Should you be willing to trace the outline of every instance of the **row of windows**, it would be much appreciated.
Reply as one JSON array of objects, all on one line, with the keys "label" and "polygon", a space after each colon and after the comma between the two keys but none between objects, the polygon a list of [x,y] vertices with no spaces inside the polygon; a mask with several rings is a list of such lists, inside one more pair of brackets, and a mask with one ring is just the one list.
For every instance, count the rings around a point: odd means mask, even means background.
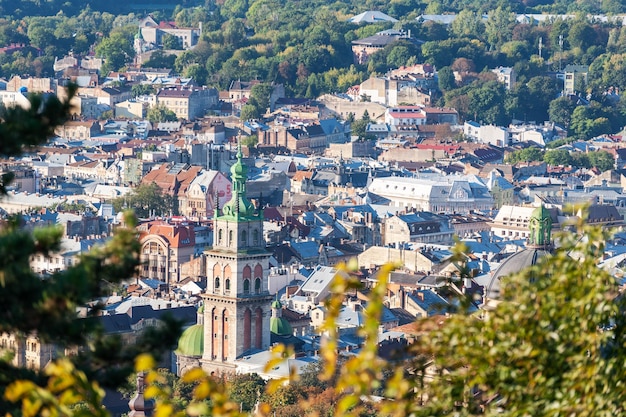
[{"label": "row of windows", "polygon": [[[257,228],[252,231],[252,246],[259,246],[259,232]],[[249,244],[248,239],[248,235],[246,230],[242,230],[240,234],[240,244]],[[220,228],[218,231],[218,240],[217,238],[218,245],[222,246],[225,244],[224,239],[224,230]],[[233,246],[234,242],[234,230],[230,230],[228,233],[228,237],[227,246]]]},{"label": "row of windows", "polygon": [[[254,281],[254,294],[260,294],[261,292],[262,282],[261,278],[257,277]],[[251,279],[243,279],[243,294],[250,294],[251,290],[250,285],[251,287]],[[221,282],[220,277],[216,277],[214,280],[214,291],[216,292],[220,290]],[[231,287],[231,282],[228,278],[224,280],[224,291],[229,294]]]}]

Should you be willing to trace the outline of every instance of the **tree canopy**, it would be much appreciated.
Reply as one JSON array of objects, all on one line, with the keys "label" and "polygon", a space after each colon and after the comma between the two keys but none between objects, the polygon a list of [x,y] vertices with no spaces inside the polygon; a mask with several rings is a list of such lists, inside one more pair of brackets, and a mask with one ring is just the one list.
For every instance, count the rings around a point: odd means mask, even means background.
[{"label": "tree canopy", "polygon": [[113,205],[116,212],[120,212],[126,209],[132,209],[137,216],[141,218],[148,218],[152,216],[167,216],[174,212],[175,208],[172,196],[164,195],[161,189],[158,185],[154,183],[149,184],[142,184],[123,197],[119,197],[113,201]]}]

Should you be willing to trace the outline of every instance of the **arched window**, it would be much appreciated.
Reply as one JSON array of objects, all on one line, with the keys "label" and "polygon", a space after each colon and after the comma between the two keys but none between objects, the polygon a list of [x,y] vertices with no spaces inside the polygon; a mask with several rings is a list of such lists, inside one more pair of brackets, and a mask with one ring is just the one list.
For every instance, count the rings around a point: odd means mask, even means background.
[{"label": "arched window", "polygon": [[220,228],[218,232],[218,244],[221,245],[223,244],[223,229]]},{"label": "arched window", "polygon": [[243,283],[243,290],[244,294],[249,294],[250,292],[250,281],[249,279],[245,279]]},{"label": "arched window", "polygon": [[229,237],[228,246],[232,246],[233,242],[233,232],[231,229],[229,232]]},{"label": "arched window", "polygon": [[230,279],[225,279],[225,289],[227,292],[230,291]]},{"label": "arched window", "polygon": [[254,229],[253,232],[253,246],[258,246],[259,244],[259,233],[258,229]]},{"label": "arched window", "polygon": [[218,277],[215,278],[215,283],[214,287],[216,290],[219,289],[220,285],[220,278]]},{"label": "arched window", "polygon": [[244,229],[241,233],[241,243],[242,245],[246,245],[247,243],[247,233]]},{"label": "arched window", "polygon": [[257,264],[254,269],[254,277],[263,277],[263,269],[261,265],[259,264]]},{"label": "arched window", "polygon": [[255,292],[256,294],[260,294],[261,290],[261,278],[256,278],[255,281]]},{"label": "arched window", "polygon": [[251,267],[247,265],[243,268],[242,277],[244,279],[248,279],[252,277],[252,269],[250,268]]}]

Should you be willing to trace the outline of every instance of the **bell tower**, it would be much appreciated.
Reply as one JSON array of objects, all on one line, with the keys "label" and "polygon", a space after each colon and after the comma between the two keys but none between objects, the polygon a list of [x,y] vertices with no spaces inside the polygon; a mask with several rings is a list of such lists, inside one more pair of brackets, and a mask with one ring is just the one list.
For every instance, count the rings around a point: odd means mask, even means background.
[{"label": "bell tower", "polygon": [[231,169],[233,187],[231,200],[225,204],[221,211],[217,208],[214,216],[213,231],[214,241],[212,247],[205,251],[206,263],[207,289],[203,295],[204,303],[204,348],[201,362],[204,369],[210,372],[234,372],[235,366],[234,361],[250,351],[267,349],[270,345],[271,294],[269,294],[267,281],[270,253],[266,251],[263,236],[263,214],[261,209],[256,209],[246,196],[247,167],[242,160],[241,146],[239,145],[236,162]]}]

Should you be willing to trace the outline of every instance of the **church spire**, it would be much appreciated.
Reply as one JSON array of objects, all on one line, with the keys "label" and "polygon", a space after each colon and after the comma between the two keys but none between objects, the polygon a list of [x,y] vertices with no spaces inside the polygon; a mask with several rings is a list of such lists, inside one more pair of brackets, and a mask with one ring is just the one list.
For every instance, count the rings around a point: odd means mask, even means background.
[{"label": "church spire", "polygon": [[240,141],[238,144],[237,161],[231,168],[231,179],[233,186],[233,191],[231,200],[225,204],[222,210],[222,216],[227,217],[232,217],[236,219],[242,219],[254,217],[255,213],[254,207],[250,200],[246,197],[246,187],[248,168],[243,161],[243,155]]}]

